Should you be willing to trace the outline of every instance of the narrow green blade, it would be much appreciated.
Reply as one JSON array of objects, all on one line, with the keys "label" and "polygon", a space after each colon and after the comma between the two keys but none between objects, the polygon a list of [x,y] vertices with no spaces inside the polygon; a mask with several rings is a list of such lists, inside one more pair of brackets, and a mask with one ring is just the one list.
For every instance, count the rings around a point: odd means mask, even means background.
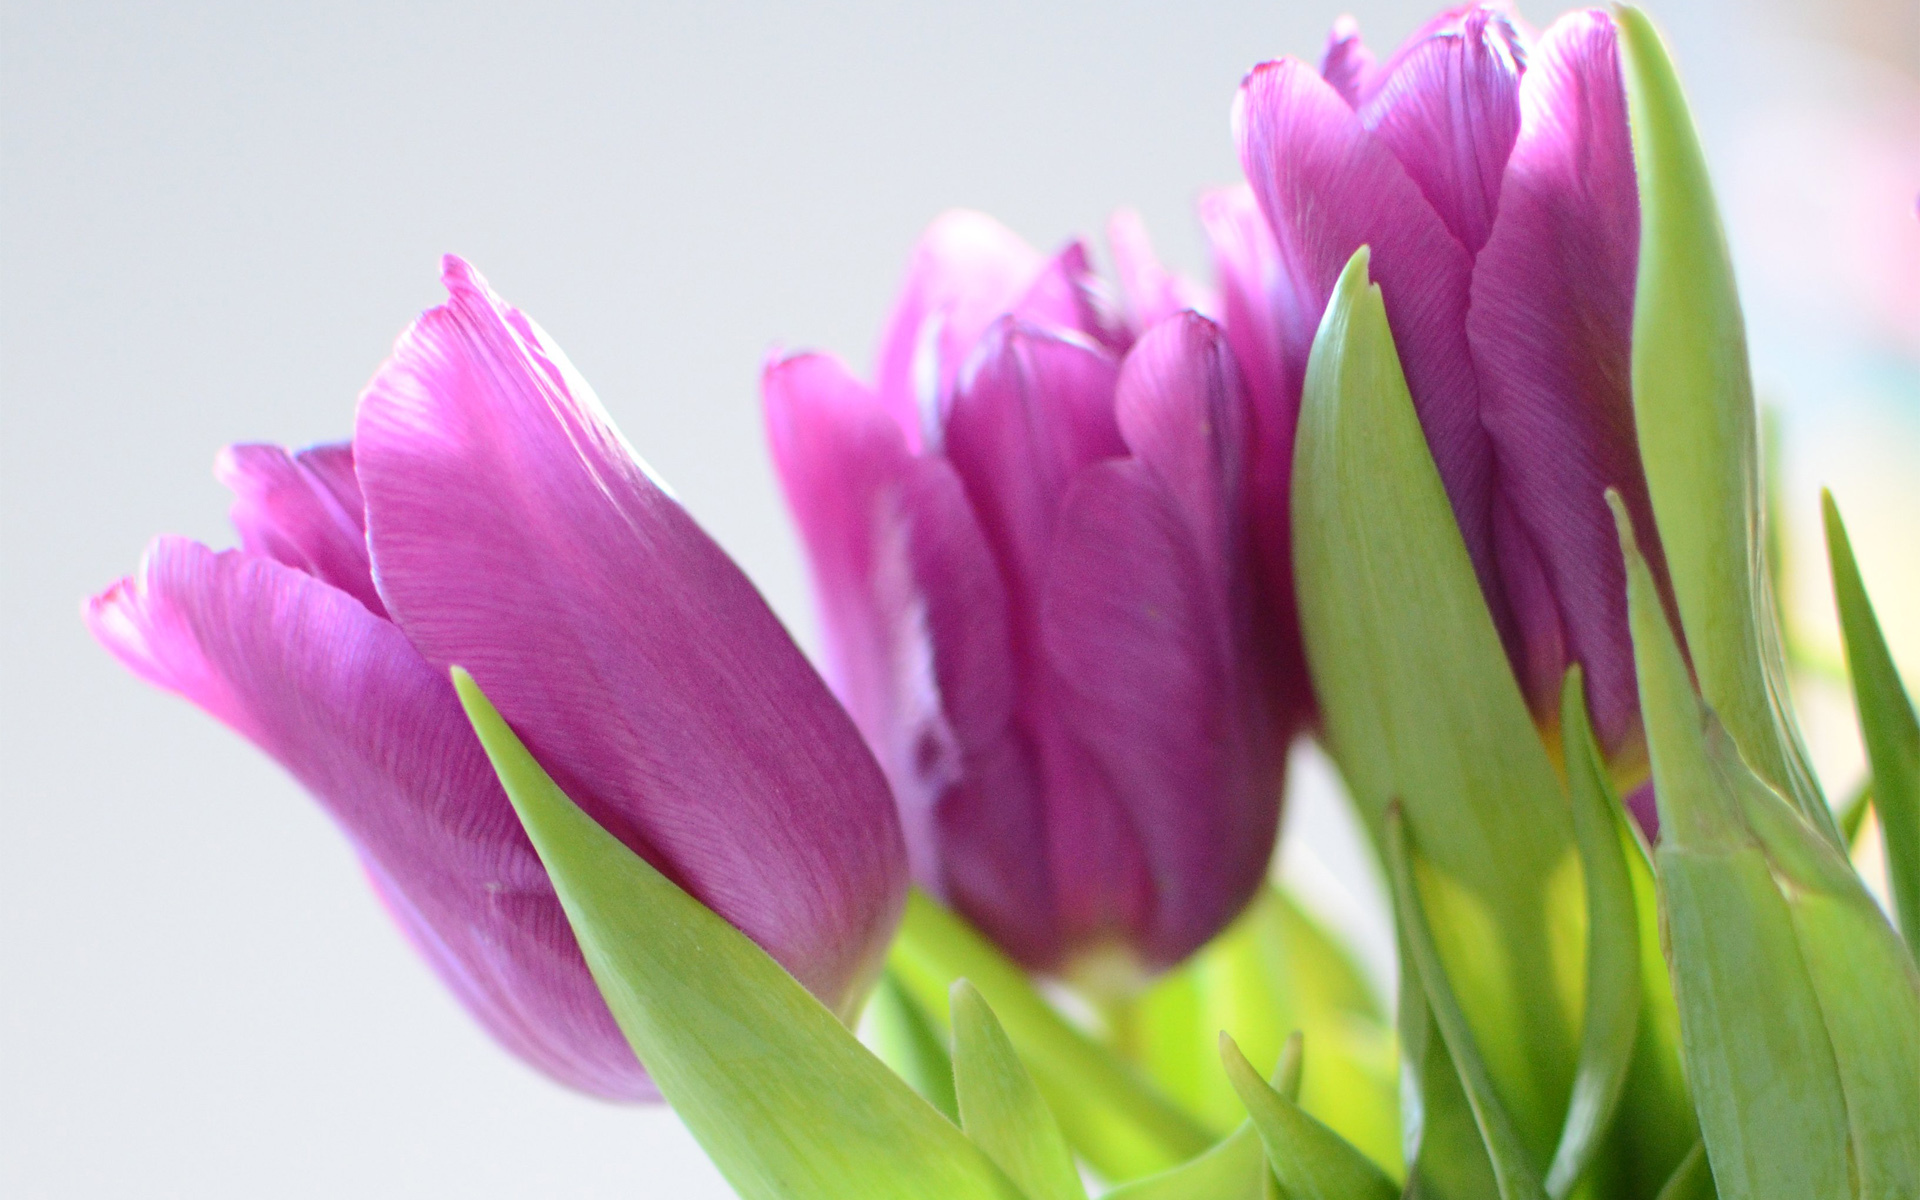
[{"label": "narrow green blade", "polygon": [[1389,809],[1387,824],[1387,860],[1402,943],[1410,951],[1404,969],[1417,973],[1432,1016],[1456,1068],[1492,1165],[1501,1200],[1545,1200],[1545,1190],[1498,1096],[1445,972],[1420,893],[1405,823],[1397,809]]},{"label": "narrow green blade", "polygon": [[1793,798],[1811,819],[1832,824],[1791,713],[1777,622],[1764,562],[1765,521],[1759,476],[1756,419],[1743,319],[1707,170],[1679,81],[1657,31],[1641,11],[1626,5],[1616,9],[1639,188],[1641,226],[1633,327],[1632,390],[1640,452],[1691,660],[1704,698],[1720,715],[1760,774]]},{"label": "narrow green blade", "polygon": [[[1236,1129],[1207,1152],[1174,1169],[1126,1185],[1107,1193],[1103,1200],[1270,1200],[1277,1185],[1267,1167],[1266,1154],[1258,1131],[1250,1120],[1243,1120]],[[1301,1034],[1291,1034],[1280,1055],[1275,1075],[1275,1087],[1286,1100],[1297,1103],[1301,1079]]]},{"label": "narrow green blade", "polygon": [[1222,1034],[1221,1051],[1227,1075],[1244,1102],[1266,1150],[1267,1159],[1284,1195],[1291,1200],[1394,1200],[1399,1188],[1368,1158],[1263,1080],[1228,1035]]},{"label": "narrow green blade", "polygon": [[1398,1168],[1399,1140],[1397,1065],[1390,1027],[1371,988],[1343,947],[1279,888],[1268,887],[1225,932],[1138,997],[1110,1011],[1114,1045],[1122,1054],[1141,1065],[1170,1095],[1222,1136],[1244,1122],[1245,1110],[1225,1076],[1218,1050],[1218,1033],[1229,1032],[1259,1069],[1274,1067],[1288,1031],[1299,1029],[1316,1045],[1315,1070],[1298,1102],[1391,1171]]},{"label": "narrow green blade", "polygon": [[965,1132],[1032,1200],[1087,1200],[1071,1153],[1057,1123],[990,1007],[971,984],[962,979],[952,988],[950,1006],[954,1027],[954,1087]]},{"label": "narrow green blade", "polygon": [[888,963],[905,989],[933,1018],[949,1026],[948,991],[957,979],[967,978],[988,1001],[1026,1064],[1074,1150],[1105,1178],[1118,1181],[1143,1177],[1184,1163],[1213,1144],[1205,1129],[1129,1065],[1070,1024],[1035,990],[1025,973],[952,912],[917,890],[912,893]]},{"label": "narrow green blade", "polygon": [[1833,581],[1862,736],[1872,772],[1873,803],[1880,820],[1896,914],[1908,944],[1920,951],[1920,722],[1901,680],[1869,600],[1840,515],[1830,493],[1823,493],[1823,508]]},{"label": "narrow green blade", "polygon": [[1715,1200],[1716,1196],[1704,1146],[1696,1142],[1658,1193],[1656,1200]]},{"label": "narrow green blade", "polygon": [[1613,499],[1628,573],[1630,621],[1662,830],[1657,866],[1673,987],[1679,1011],[1682,1050],[1714,1179],[1723,1197],[1760,1199],[1850,1196],[1847,1115],[1833,1052],[1784,896],[1709,753],[1704,713],[1625,513]]},{"label": "narrow green blade", "polygon": [[1579,666],[1567,673],[1562,692],[1561,730],[1576,837],[1580,846],[1587,897],[1587,992],[1580,1055],[1566,1121],[1544,1184],[1552,1200],[1565,1200],[1607,1134],[1635,1053],[1641,996],[1639,931],[1634,891],[1622,843],[1619,800],[1614,796],[1587,714]]},{"label": "narrow green blade", "polygon": [[735,1190],[748,1200],[889,1200],[918,1195],[990,1200],[1022,1200],[1021,1193],[961,1132],[897,1078],[795,980],[746,936],[686,894],[577,808],[536,762],[465,671],[454,669],[454,681],[467,714],[548,871],[596,980],[621,1028],[668,1100]]},{"label": "narrow green blade", "polygon": [[[1434,878],[1426,903],[1435,910],[1440,953],[1504,1106],[1529,1150],[1544,1163],[1558,1137],[1572,1080],[1579,979],[1562,971],[1554,953],[1554,931],[1579,913],[1578,859],[1563,791],[1495,630],[1401,371],[1379,289],[1369,283],[1364,248],[1351,259],[1329,302],[1308,361],[1292,483],[1294,548],[1303,632],[1332,750],[1376,839],[1383,838],[1386,808],[1398,799]],[[1467,1123],[1447,1120],[1448,1086],[1422,1077],[1422,1156],[1433,1151],[1433,1138]]]},{"label": "narrow green blade", "polygon": [[907,992],[892,971],[885,972],[870,998],[861,1024],[862,1034],[882,1060],[926,1100],[958,1125],[959,1111],[954,1091],[953,1070],[945,1035],[912,995]]},{"label": "narrow green blade", "polygon": [[1872,806],[1872,785],[1870,777],[1850,794],[1837,811],[1836,818],[1844,843],[1850,854],[1858,849],[1860,836],[1865,826],[1865,819]]}]

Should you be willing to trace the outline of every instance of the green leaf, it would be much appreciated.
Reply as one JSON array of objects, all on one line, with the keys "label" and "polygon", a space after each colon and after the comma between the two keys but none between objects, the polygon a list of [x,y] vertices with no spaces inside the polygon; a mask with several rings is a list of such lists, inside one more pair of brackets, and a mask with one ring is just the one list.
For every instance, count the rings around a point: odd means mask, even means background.
[{"label": "green leaf", "polygon": [[[1203,1154],[1171,1170],[1123,1186],[1108,1193],[1102,1200],[1266,1200],[1277,1195],[1258,1130],[1244,1118],[1234,1132]],[[1275,1087],[1286,1100],[1297,1103],[1302,1074],[1301,1036],[1297,1031],[1289,1037],[1281,1053],[1275,1075]]]},{"label": "green leaf", "polygon": [[1703,1145],[1697,1141],[1658,1193],[1656,1200],[1717,1200],[1712,1177]]},{"label": "green leaf", "polygon": [[957,979],[967,978],[989,1003],[1024,1060],[1074,1150],[1106,1179],[1135,1179],[1176,1166],[1204,1151],[1213,1141],[1202,1127],[1129,1065],[1069,1023],[1033,988],[1026,974],[954,914],[916,889],[909,896],[902,926],[888,961],[905,990],[934,1018],[950,1026],[948,991]]},{"label": "green leaf", "polygon": [[1634,890],[1622,844],[1621,809],[1589,723],[1580,667],[1569,670],[1562,688],[1561,728],[1576,837],[1580,847],[1587,898],[1587,989],[1580,1055],[1567,1117],[1544,1184],[1553,1200],[1564,1200],[1604,1141],[1628,1074],[1636,1047],[1641,995],[1639,964],[1640,942]]},{"label": "green leaf", "polygon": [[1641,225],[1632,342],[1632,391],[1639,447],[1687,648],[1705,700],[1718,712],[1757,771],[1793,799],[1803,812],[1838,840],[1792,716],[1773,598],[1765,569],[1765,539],[1755,411],[1743,319],[1706,166],[1677,76],[1657,31],[1638,8],[1615,8],[1639,187]]},{"label": "green leaf", "polygon": [[1408,951],[1404,969],[1417,973],[1431,1014],[1454,1063],[1492,1165],[1501,1200],[1544,1200],[1546,1193],[1510,1119],[1500,1101],[1465,1018],[1454,995],[1420,895],[1404,820],[1397,809],[1389,809],[1387,824],[1387,859],[1401,941]]},{"label": "green leaf", "polygon": [[868,1003],[862,1024],[863,1035],[881,1059],[932,1105],[957,1124],[960,1115],[954,1091],[953,1070],[944,1034],[920,1005],[904,988],[890,969],[884,973]]},{"label": "green leaf", "polygon": [[1844,843],[1850,854],[1858,849],[1860,836],[1865,824],[1865,819],[1872,806],[1872,782],[1870,778],[1858,786],[1846,799],[1836,813],[1836,821]]},{"label": "green leaf", "polygon": [[[1564,793],[1494,627],[1408,392],[1377,287],[1368,284],[1366,249],[1354,255],[1337,284],[1313,344],[1305,380],[1292,486],[1295,569],[1304,639],[1325,719],[1326,739],[1377,842],[1383,835],[1387,807],[1399,800],[1433,880],[1425,902],[1435,911],[1440,953],[1498,1092],[1530,1152],[1545,1162],[1557,1139],[1572,1078],[1579,981],[1555,956],[1556,930],[1579,913],[1578,858]],[[1470,1146],[1445,1149],[1435,1139],[1469,1127],[1446,1078],[1430,1078],[1407,1023],[1419,1014],[1403,1005],[1402,1029],[1421,1104],[1421,1153],[1477,1154]]]},{"label": "green leaf", "polygon": [[1768,856],[1777,885],[1786,902],[1837,1066],[1852,1142],[1849,1158],[1860,1196],[1920,1197],[1920,976],[1907,949],[1842,853],[1814,831],[1784,799],[1750,772],[1723,733],[1709,740],[1709,753]]},{"label": "green leaf", "polygon": [[1245,1110],[1225,1076],[1218,1051],[1218,1033],[1229,1031],[1259,1069],[1274,1067],[1288,1031],[1301,1030],[1316,1044],[1315,1067],[1300,1104],[1391,1170],[1398,1168],[1399,1132],[1396,1060],[1389,1026],[1372,989],[1344,949],[1279,888],[1265,888],[1237,921],[1189,960],[1167,973],[1142,995],[1108,1010],[1114,1044],[1218,1135],[1244,1122]]},{"label": "green leaf", "polygon": [[1707,747],[1708,723],[1619,497],[1611,495],[1627,565],[1630,622],[1662,831],[1656,859],[1673,986],[1680,1018],[1682,1050],[1713,1175],[1721,1194],[1732,1199],[1850,1196],[1847,1115],[1832,1048],[1785,898]]},{"label": "green leaf", "polygon": [[950,1008],[954,1025],[954,1073],[955,1089],[964,1131],[1032,1200],[1086,1200],[1085,1190],[1059,1127],[990,1007],[971,984],[962,979],[952,986]]},{"label": "green leaf", "polygon": [[667,1099],[735,1190],[748,1200],[891,1200],[920,1195],[988,1200],[1022,1200],[1021,1193],[986,1156],[865,1049],[833,1015],[751,940],[677,887],[576,807],[537,763],[465,671],[453,669],[454,683],[471,722],[548,871],[597,983],[621,1028]]},{"label": "green leaf", "polygon": [[1833,580],[1861,732],[1871,766],[1874,806],[1880,820],[1895,911],[1909,946],[1920,949],[1920,722],[1898,674],[1869,599],[1841,519],[1830,493],[1823,492],[1823,509]]},{"label": "green leaf", "polygon": [[1221,1034],[1220,1045],[1226,1073],[1245,1104],[1264,1147],[1272,1170],[1288,1200],[1394,1200],[1400,1190],[1371,1160],[1262,1079],[1228,1034]]}]

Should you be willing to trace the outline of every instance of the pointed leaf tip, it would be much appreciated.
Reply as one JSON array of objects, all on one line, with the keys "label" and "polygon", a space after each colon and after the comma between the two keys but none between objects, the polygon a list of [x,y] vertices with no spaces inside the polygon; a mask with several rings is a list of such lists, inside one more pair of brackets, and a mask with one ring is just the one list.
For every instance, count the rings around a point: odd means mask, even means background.
[{"label": "pointed leaf tip", "polygon": [[1220,1040],[1222,1063],[1232,1085],[1246,1106],[1267,1153],[1268,1163],[1284,1194],[1294,1200],[1391,1200],[1399,1193],[1389,1178],[1367,1157],[1263,1080],[1230,1036],[1223,1032]]},{"label": "pointed leaf tip", "polygon": [[972,984],[961,978],[950,989],[950,1009],[954,1032],[954,1069],[955,1089],[962,1125],[969,1138],[1013,1180],[1030,1200],[1086,1200],[1085,1191],[1060,1128],[991,1008]]},{"label": "pointed leaf tip", "polygon": [[465,670],[450,672],[462,705],[547,870],[591,970],[616,1020],[664,1095],[734,1189],[747,1200],[894,1200],[903,1195],[931,1195],[979,1200],[1028,1200],[987,1157],[859,1043],[837,1018],[750,939],[675,885],[581,811],[548,776]]}]

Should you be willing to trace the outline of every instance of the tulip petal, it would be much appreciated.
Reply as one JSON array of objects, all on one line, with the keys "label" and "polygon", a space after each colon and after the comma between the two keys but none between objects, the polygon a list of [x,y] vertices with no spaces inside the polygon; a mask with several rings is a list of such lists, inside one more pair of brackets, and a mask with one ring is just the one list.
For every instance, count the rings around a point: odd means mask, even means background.
[{"label": "tulip petal", "polygon": [[1343,268],[1361,245],[1371,246],[1374,271],[1418,416],[1478,577],[1504,639],[1511,643],[1510,621],[1498,589],[1491,523],[1493,461],[1479,414],[1478,385],[1465,331],[1472,261],[1386,145],[1367,131],[1337,92],[1303,63],[1282,59],[1256,68],[1243,84],[1235,108],[1235,126],[1243,167],[1273,230],[1285,270],[1300,283],[1309,317],[1283,334],[1290,388],[1297,391],[1314,331]]},{"label": "tulip petal", "polygon": [[1319,66],[1319,74],[1350,106],[1357,109],[1365,97],[1370,96],[1376,87],[1377,66],[1374,55],[1362,40],[1357,21],[1351,15],[1344,15],[1334,20]]},{"label": "tulip petal", "polygon": [[449,258],[444,277],[452,298],[416,321],[362,398],[355,438],[356,467],[367,498],[370,547],[382,595],[399,626],[435,667],[465,666],[566,790],[616,836],[764,947],[828,1004],[846,1014],[871,982],[905,892],[904,848],[884,780],[851,724],[746,578],[644,469],[571,366],[523,316],[503,305],[462,261]]},{"label": "tulip petal", "polygon": [[1075,333],[1119,356],[1131,345],[1131,335],[1117,312],[1104,282],[1093,269],[1086,243],[1074,240],[1048,261],[1035,277],[1027,292],[1008,310],[1011,315],[1038,328]]},{"label": "tulip petal", "polygon": [[1039,253],[998,222],[979,212],[956,210],[942,215],[927,229],[913,249],[902,290],[884,334],[876,372],[879,401],[900,426],[911,450],[921,450],[924,430],[939,428],[961,367],[986,327],[1025,294],[1046,262]]},{"label": "tulip petal", "polygon": [[160,539],[136,573],[90,603],[86,617],[96,637],[139,675],[190,700],[259,745],[314,794],[355,844],[390,911],[450,988],[496,1038],[527,1061],[574,1087],[617,1100],[651,1098],[656,1094],[602,1002],[549,881],[460,711],[451,683],[420,656],[397,629],[342,592],[295,569],[235,551],[217,553],[183,539]]},{"label": "tulip petal", "polygon": [[1211,313],[1216,310],[1213,300],[1198,284],[1166,269],[1154,249],[1141,214],[1126,207],[1113,213],[1107,225],[1107,240],[1126,303],[1132,336],[1136,338],[1159,322],[1185,309]]},{"label": "tulip petal", "polygon": [[1113,389],[1118,367],[1109,354],[1072,332],[1045,329],[1011,317],[997,322],[984,338],[957,391],[947,430],[946,454],[960,477],[1006,579],[1012,612],[1035,613],[1058,507],[1071,480],[1087,464],[1126,454],[1113,414]]},{"label": "tulip petal", "polygon": [[294,567],[352,595],[378,617],[387,615],[373,582],[365,534],[364,505],[348,443],[335,443],[292,452],[275,445],[237,444],[224,448],[216,458],[214,475],[235,494],[229,515],[246,552]]},{"label": "tulip petal", "polygon": [[1375,93],[1358,111],[1362,123],[1394,153],[1451,232],[1471,254],[1480,251],[1492,227],[1500,198],[1502,174],[1521,124],[1519,89],[1525,57],[1518,35],[1504,15],[1477,6],[1458,11],[1400,50]]},{"label": "tulip petal", "polygon": [[[1631,338],[1639,227],[1635,172],[1614,25],[1606,13],[1588,10],[1563,17],[1545,33],[1521,86],[1523,125],[1508,166],[1494,232],[1477,261],[1467,328],[1481,377],[1484,421],[1499,458],[1501,495],[1537,554],[1548,594],[1531,598],[1510,592],[1510,602],[1523,626],[1537,607],[1555,605],[1568,659],[1582,663],[1596,732],[1611,757],[1632,749],[1639,737],[1639,707],[1626,609],[1626,580],[1604,491],[1613,487],[1624,497],[1670,612],[1672,601],[1637,445],[1631,389]],[[1564,667],[1537,654],[1528,689],[1537,710],[1545,711],[1557,686],[1548,676]]]}]

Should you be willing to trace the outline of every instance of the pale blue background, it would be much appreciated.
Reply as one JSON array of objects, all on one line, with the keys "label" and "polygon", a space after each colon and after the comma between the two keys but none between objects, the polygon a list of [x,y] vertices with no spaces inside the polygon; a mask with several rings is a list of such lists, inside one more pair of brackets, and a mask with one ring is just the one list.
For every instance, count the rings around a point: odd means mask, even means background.
[{"label": "pale blue background", "polygon": [[[1227,111],[1242,70],[1265,56],[1316,52],[1335,3],[835,4],[33,4],[9,1],[0,15],[0,483],[6,493],[0,620],[5,742],[0,824],[0,1193],[9,1196],[642,1196],[697,1200],[726,1192],[669,1112],[610,1108],[560,1091],[493,1048],[413,959],[364,889],[338,836],[272,764],[205,716],[134,682],[86,639],[78,600],[131,568],[148,536],[165,530],[225,543],[224,495],[207,473],[213,449],[231,439],[326,440],[347,432],[354,397],[411,315],[438,300],[437,255],[459,250],[558,337],[638,445],[806,639],[809,615],[799,563],[760,442],[755,376],[769,344],[826,344],[864,363],[911,238],[943,206],[985,207],[1042,245],[1099,227],[1113,204],[1136,204],[1176,263],[1204,266],[1188,205],[1199,186],[1235,177]],[[1778,84],[1779,38],[1810,32],[1920,64],[1920,33],[1835,24],[1805,30],[1736,0],[1671,0],[1659,6],[1715,139]],[[1364,26],[1383,47],[1414,26],[1426,3],[1380,0],[1358,5]]]}]

